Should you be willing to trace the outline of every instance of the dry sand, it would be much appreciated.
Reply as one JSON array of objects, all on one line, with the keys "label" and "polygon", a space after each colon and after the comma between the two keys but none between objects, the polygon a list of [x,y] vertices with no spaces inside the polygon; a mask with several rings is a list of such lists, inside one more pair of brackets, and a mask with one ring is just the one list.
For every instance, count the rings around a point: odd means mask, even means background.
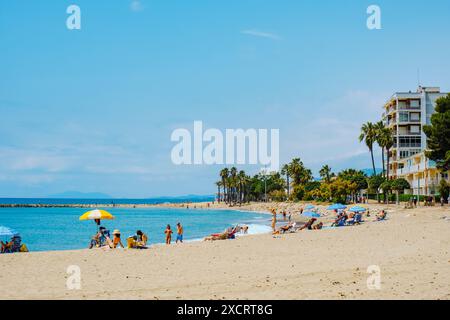
[{"label": "dry sand", "polygon": [[[236,240],[208,243],[202,242],[168,246],[158,245],[146,251],[120,250],[91,250],[0,255],[0,299],[194,299],[450,299],[450,209],[438,207],[408,210],[392,205],[388,208],[389,220],[382,222],[367,222],[359,226],[317,231],[304,231],[275,238],[270,235],[259,235],[242,237]],[[81,268],[81,290],[67,290],[66,283],[68,276],[67,267],[75,264]],[[381,290],[370,290],[367,286],[367,268],[372,265],[378,265],[381,271]],[[244,209],[265,210],[274,204],[253,204]],[[372,210],[382,208],[371,204]]]}]

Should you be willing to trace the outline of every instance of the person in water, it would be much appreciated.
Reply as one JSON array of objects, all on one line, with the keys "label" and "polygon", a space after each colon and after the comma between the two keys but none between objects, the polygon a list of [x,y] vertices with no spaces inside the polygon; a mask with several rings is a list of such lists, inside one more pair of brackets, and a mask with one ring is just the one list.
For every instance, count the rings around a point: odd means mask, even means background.
[{"label": "person in water", "polygon": [[183,228],[180,222],[178,222],[177,225],[177,235],[176,242],[177,244],[180,240],[180,243],[183,243]]},{"label": "person in water", "polygon": [[125,248],[121,240],[121,235],[120,231],[116,229],[113,233],[113,248],[116,248],[120,246],[120,247]]},{"label": "person in water", "polygon": [[169,245],[171,244],[171,239],[173,231],[171,230],[171,226],[169,225],[167,225],[166,230],[164,232],[166,236],[166,244]]}]

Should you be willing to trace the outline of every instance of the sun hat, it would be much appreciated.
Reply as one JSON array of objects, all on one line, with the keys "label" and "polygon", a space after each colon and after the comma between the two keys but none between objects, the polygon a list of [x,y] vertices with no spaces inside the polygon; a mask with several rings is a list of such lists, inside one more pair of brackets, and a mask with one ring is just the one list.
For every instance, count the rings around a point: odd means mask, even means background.
[{"label": "sun hat", "polygon": [[116,229],[113,231],[113,235],[120,234],[121,234],[120,230]]}]

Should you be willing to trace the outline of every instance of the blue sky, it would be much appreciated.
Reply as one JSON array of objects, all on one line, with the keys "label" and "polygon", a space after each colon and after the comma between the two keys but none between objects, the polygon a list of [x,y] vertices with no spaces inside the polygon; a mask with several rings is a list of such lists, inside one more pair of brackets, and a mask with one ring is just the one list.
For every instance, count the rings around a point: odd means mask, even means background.
[{"label": "blue sky", "polygon": [[[450,57],[450,3],[446,0],[416,1],[361,1],[199,0],[195,1],[141,0],[107,0],[38,1],[0,0],[0,197],[38,197],[66,191],[101,192],[117,197],[142,197],[187,194],[209,194],[214,192],[218,166],[174,166],[170,159],[170,133],[177,128],[192,128],[193,120],[202,120],[205,126],[223,130],[227,128],[280,128],[281,162],[287,162],[293,157],[300,157],[316,172],[325,162],[337,170],[349,167],[370,168],[370,156],[357,139],[361,122],[379,120],[383,102],[395,91],[416,90],[418,67],[423,85],[438,86],[449,92]],[[81,7],[82,29],[69,31],[66,27],[66,9],[72,3]],[[380,5],[382,12],[382,30],[368,30],[366,8],[372,4]]]}]

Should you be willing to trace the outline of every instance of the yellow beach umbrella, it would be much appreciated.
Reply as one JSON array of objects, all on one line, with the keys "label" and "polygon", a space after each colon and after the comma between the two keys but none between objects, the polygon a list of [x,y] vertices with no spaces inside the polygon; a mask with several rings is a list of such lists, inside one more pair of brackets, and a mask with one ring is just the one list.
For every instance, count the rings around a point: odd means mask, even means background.
[{"label": "yellow beach umbrella", "polygon": [[105,210],[96,209],[87,212],[80,216],[79,220],[83,221],[84,220],[110,220],[114,219],[114,216]]}]

